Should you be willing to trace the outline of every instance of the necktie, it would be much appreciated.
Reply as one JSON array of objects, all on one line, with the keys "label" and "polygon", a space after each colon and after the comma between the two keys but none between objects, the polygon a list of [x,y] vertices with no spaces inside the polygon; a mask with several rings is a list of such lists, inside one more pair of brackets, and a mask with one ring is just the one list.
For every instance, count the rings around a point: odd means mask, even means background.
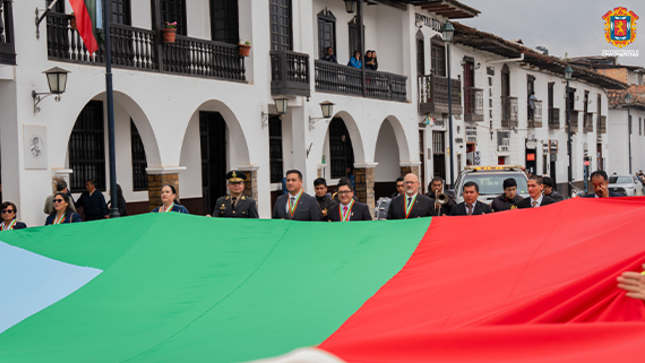
[{"label": "necktie", "polygon": [[412,198],[410,197],[408,197],[407,209],[408,208],[409,208],[412,202]]},{"label": "necktie", "polygon": [[343,214],[346,214],[347,212],[347,206],[344,206],[343,209]]},{"label": "necktie", "polygon": [[233,210],[235,208],[236,202],[236,197],[233,197],[232,200],[231,205]]},{"label": "necktie", "polygon": [[532,200],[532,207],[535,208],[537,206],[538,202],[534,200],[533,202]]},{"label": "necktie", "polygon": [[291,197],[291,203],[290,205],[292,209],[295,204],[295,197]]},{"label": "necktie", "polygon": [[467,213],[468,215],[472,215],[473,209],[473,205],[468,204],[467,207],[468,208]]}]

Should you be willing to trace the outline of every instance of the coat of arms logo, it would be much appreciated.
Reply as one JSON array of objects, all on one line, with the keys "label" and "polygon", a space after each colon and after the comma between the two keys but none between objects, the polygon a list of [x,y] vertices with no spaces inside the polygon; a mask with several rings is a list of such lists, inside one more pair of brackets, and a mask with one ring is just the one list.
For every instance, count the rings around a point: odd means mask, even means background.
[{"label": "coat of arms logo", "polygon": [[602,18],[605,22],[605,39],[611,44],[619,48],[623,48],[634,41],[636,36],[636,22],[639,18],[634,12],[623,7],[618,7],[607,12]]}]

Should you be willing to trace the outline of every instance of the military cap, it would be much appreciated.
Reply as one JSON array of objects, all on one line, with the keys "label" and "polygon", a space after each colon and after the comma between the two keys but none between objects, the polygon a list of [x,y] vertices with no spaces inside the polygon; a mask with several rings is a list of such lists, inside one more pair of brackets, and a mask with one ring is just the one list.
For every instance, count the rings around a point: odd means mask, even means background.
[{"label": "military cap", "polygon": [[247,179],[247,175],[241,171],[233,170],[234,171],[229,171],[225,176],[229,183],[230,182],[242,182],[246,180]]}]

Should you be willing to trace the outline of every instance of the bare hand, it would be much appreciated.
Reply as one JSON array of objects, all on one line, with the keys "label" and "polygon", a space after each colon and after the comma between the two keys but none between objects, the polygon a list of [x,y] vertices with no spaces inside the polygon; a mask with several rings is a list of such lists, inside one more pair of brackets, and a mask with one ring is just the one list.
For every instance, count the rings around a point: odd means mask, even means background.
[{"label": "bare hand", "polygon": [[[616,279],[619,282],[618,287],[627,291],[626,296],[633,298],[643,300],[645,301],[645,274],[629,271],[624,273]],[[645,269],[645,264],[643,264],[643,269]]]},{"label": "bare hand", "polygon": [[323,209],[321,212],[323,217],[326,217],[327,215],[327,209]]},{"label": "bare hand", "polygon": [[207,214],[206,217],[211,217],[211,215],[209,214]]}]

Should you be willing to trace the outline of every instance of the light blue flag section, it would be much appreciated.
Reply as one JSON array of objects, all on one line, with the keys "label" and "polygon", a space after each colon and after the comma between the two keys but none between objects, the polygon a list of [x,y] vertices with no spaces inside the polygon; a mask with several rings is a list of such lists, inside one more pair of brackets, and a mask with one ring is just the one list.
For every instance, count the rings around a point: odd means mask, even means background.
[{"label": "light blue flag section", "polygon": [[103,272],[97,268],[81,267],[58,261],[0,242],[0,333],[6,330],[30,316],[61,300],[74,292]]}]

